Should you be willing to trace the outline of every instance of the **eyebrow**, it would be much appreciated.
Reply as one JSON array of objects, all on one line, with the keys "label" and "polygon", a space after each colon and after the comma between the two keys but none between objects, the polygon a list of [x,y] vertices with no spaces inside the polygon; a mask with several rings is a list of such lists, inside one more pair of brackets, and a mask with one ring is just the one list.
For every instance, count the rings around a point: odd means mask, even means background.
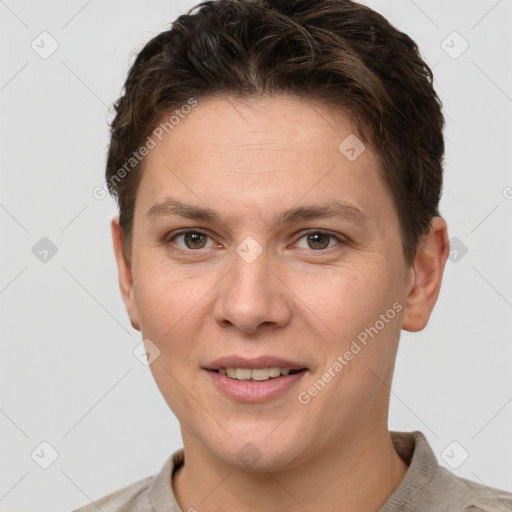
[{"label": "eyebrow", "polygon": [[[365,224],[371,221],[369,217],[356,207],[338,200],[333,200],[321,205],[303,206],[294,207],[284,211],[274,216],[272,220],[273,227],[283,224],[293,223],[299,221],[333,218],[339,218],[359,224]],[[151,206],[147,212],[146,217],[148,222],[161,217],[179,216],[193,220],[222,224],[230,228],[230,224],[227,220],[220,217],[215,211],[210,208],[186,204],[176,199],[169,197],[162,201]]]}]

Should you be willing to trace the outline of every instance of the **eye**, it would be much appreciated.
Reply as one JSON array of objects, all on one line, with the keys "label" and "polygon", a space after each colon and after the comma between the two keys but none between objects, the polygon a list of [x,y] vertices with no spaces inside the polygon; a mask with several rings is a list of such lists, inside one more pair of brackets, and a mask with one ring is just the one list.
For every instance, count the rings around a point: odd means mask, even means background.
[{"label": "eye", "polygon": [[306,239],[307,247],[303,247],[301,248],[311,249],[316,251],[321,250],[332,247],[331,241],[335,240],[339,243],[343,243],[343,240],[339,237],[327,232],[316,230],[309,230],[306,234],[302,236],[299,240]]},{"label": "eye", "polygon": [[[171,237],[166,240],[166,245],[170,245],[172,241],[176,245],[181,249],[185,249],[194,250],[201,249],[205,248],[207,243],[207,239],[210,238],[207,234],[197,230],[188,230],[190,231],[185,231],[175,234]],[[182,239],[184,243],[184,247],[175,241]]]}]

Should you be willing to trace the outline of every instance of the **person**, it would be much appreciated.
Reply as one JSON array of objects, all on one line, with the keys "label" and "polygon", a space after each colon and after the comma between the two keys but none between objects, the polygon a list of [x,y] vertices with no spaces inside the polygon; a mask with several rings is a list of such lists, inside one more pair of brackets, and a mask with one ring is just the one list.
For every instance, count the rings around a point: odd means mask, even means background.
[{"label": "person", "polygon": [[433,75],[412,40],[372,9],[348,0],[218,0],[200,3],[143,46],[128,74],[122,96],[116,103],[106,167],[106,185],[119,204],[119,215],[110,221],[121,294],[132,326],[142,334],[146,360],[164,399],[179,421],[184,446],[168,457],[160,472],[84,506],[80,511],[284,511],[512,511],[512,494],[459,477],[439,464],[423,432],[388,431],[390,389],[401,330],[420,332],[427,324],[439,294],[449,247],[446,221],[439,214],[444,152],[442,104],[433,87]]}]

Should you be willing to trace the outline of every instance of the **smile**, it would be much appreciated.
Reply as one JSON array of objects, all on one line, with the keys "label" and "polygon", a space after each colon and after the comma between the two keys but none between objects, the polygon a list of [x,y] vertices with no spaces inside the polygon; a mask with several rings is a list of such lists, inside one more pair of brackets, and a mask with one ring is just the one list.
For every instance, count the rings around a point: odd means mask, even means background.
[{"label": "smile", "polygon": [[[240,402],[262,402],[271,400],[284,395],[285,392],[296,386],[306,373],[308,369],[292,370],[287,368],[275,367],[267,368],[221,368],[218,370],[205,370],[210,377],[214,384],[216,389],[224,396],[232,400]],[[279,375],[274,377],[270,376],[271,369],[275,376],[279,369]],[[228,371],[235,377],[231,377],[227,375]],[[242,378],[238,377],[239,371]],[[226,374],[220,373],[225,370]]]},{"label": "smile", "polygon": [[260,368],[256,368],[252,369],[248,368],[237,368],[229,367],[227,368],[220,368],[216,370],[219,374],[224,375],[232,379],[243,380],[265,381],[269,379],[296,373],[301,370],[293,370],[289,368],[274,367]]}]

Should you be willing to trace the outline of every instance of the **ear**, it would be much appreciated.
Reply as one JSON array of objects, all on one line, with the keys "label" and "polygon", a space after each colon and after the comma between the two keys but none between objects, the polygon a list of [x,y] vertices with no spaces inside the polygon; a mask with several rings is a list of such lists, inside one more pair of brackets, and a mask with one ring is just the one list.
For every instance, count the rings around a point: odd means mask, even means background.
[{"label": "ear", "polygon": [[414,262],[411,277],[411,281],[405,307],[405,311],[402,324],[402,328],[408,331],[414,332],[422,330],[427,324],[439,294],[444,270],[449,253],[449,244],[446,220],[436,216],[431,222],[430,229],[420,242]]},{"label": "ear", "polygon": [[132,327],[140,331],[140,323],[138,317],[138,313],[136,305],[133,282],[133,278],[131,264],[126,261],[123,252],[123,234],[119,222],[119,216],[112,218],[111,224],[111,228],[114,251],[117,263],[120,290],[124,304],[130,319]]}]

